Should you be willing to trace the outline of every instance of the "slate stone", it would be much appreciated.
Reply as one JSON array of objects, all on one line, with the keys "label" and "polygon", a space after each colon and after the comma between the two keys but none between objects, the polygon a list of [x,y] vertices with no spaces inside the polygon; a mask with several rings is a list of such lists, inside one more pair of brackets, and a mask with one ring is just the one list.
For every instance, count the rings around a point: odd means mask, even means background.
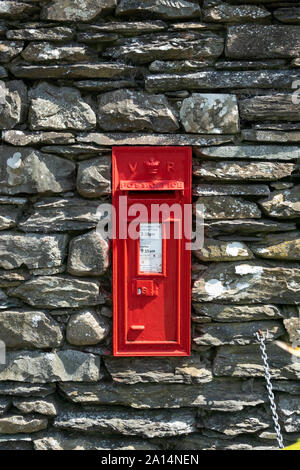
[{"label": "slate stone", "polygon": [[70,437],[71,436],[61,433],[48,432],[46,436],[38,438],[34,440],[34,449],[43,451],[48,450],[83,450],[87,451],[96,450],[131,450],[157,450],[159,446],[155,446],[152,441],[140,439],[126,438],[121,438],[102,436],[91,436],[93,435],[84,436],[81,434]]},{"label": "slate stone", "polygon": [[300,24],[300,8],[298,7],[289,7],[285,8],[279,8],[274,11],[273,14],[276,19],[283,23],[294,24]]},{"label": "slate stone", "polygon": [[4,230],[10,228],[15,227],[19,218],[20,218],[22,212],[27,201],[25,198],[12,197],[6,196],[0,196],[0,230]]},{"label": "slate stone", "polygon": [[96,58],[97,57],[96,53],[91,50],[86,46],[74,43],[70,43],[62,46],[53,44],[49,42],[31,42],[24,50],[21,55],[27,62],[40,63],[46,62],[65,63],[74,63],[87,62]]},{"label": "slate stone", "polygon": [[268,216],[280,219],[282,218],[287,219],[291,219],[296,218],[300,216],[300,185],[293,187],[293,188],[281,191],[273,191],[268,198],[260,200],[259,203],[262,208],[263,212],[267,214]]},{"label": "slate stone", "polygon": [[29,397],[45,397],[54,393],[56,389],[56,385],[51,383],[51,384],[38,384],[23,383],[12,381],[2,381],[0,384],[0,396]]},{"label": "slate stone", "polygon": [[[77,26],[79,31],[85,31],[97,33],[109,33],[120,34],[124,36],[135,36],[140,34],[153,33],[165,30],[169,27],[167,25],[165,22],[158,20],[152,20],[130,21],[120,21],[116,21],[106,22],[95,24],[78,24]],[[142,9],[143,5],[139,4]]]},{"label": "slate stone", "polygon": [[46,315],[44,312],[36,311],[7,310],[0,312],[0,339],[5,342],[6,347],[16,349],[34,349],[49,349],[61,346],[63,341],[63,336],[59,325],[51,317]]},{"label": "slate stone", "polygon": [[216,94],[203,94],[195,93],[183,101],[180,111],[180,118],[186,132],[210,134],[235,134],[239,132],[239,114],[236,97],[234,95]]},{"label": "slate stone", "polygon": [[37,7],[33,4],[22,2],[10,0],[6,1],[7,0],[2,0],[0,4],[0,18],[2,18],[11,20],[22,19],[27,17],[37,12],[38,11]]},{"label": "slate stone", "polygon": [[68,241],[67,235],[49,235],[45,236],[37,234],[23,234],[7,231],[0,234],[0,267],[6,269],[13,269],[24,265],[31,269],[36,268],[60,266],[62,264],[66,254]]},{"label": "slate stone", "polygon": [[[200,433],[193,433],[193,434],[177,439],[176,438],[167,440],[172,444],[172,449],[191,451],[190,450],[196,451],[203,450],[226,450],[241,451],[241,450],[271,451],[278,450],[277,443],[268,442],[252,437],[248,433],[247,437],[239,436],[234,436],[233,438],[227,437],[223,434],[217,433],[213,436],[207,436]],[[207,430],[204,431],[207,435]],[[250,3],[250,0],[247,1]]]},{"label": "slate stone", "polygon": [[64,383],[59,385],[60,390],[66,398],[74,403],[84,405],[112,405],[127,406],[139,409],[194,407],[211,411],[226,411],[230,412],[242,410],[245,406],[254,406],[266,402],[266,395],[263,384],[257,381],[252,383],[252,389],[250,383],[243,381],[238,381],[230,379],[215,379],[211,382],[206,384],[173,384],[171,388],[172,392],[170,395],[170,386],[163,384],[145,384],[127,385],[105,382],[101,382],[97,384],[84,384]]},{"label": "slate stone", "polygon": [[45,131],[35,132],[16,130],[8,130],[2,132],[2,140],[6,143],[16,146],[27,146],[39,144],[49,145],[56,144],[61,144],[61,145],[74,143],[75,139],[72,133],[51,131],[49,132]]},{"label": "slate stone", "polygon": [[300,29],[296,26],[277,25],[241,25],[229,27],[228,32],[225,52],[227,57],[235,59],[245,59],[243,58],[258,60],[256,59],[275,58],[291,58],[299,56],[300,46]]},{"label": "slate stone", "polygon": [[212,221],[205,223],[205,227],[207,235],[211,236],[215,236],[225,234],[235,234],[235,233],[244,235],[251,234],[260,236],[261,233],[278,232],[296,230],[296,224],[290,223],[278,222],[266,219],[262,219],[260,220],[236,220]]},{"label": "slate stone", "polygon": [[163,2],[160,0],[144,0],[142,3],[138,0],[121,0],[118,5],[116,11],[116,16],[140,16],[144,18],[153,17],[169,20],[174,20],[199,17],[201,13],[198,3],[193,1],[185,0]]},{"label": "slate stone", "polygon": [[41,19],[53,21],[73,21],[71,22],[89,21],[93,20],[99,15],[111,11],[117,4],[117,0],[101,0],[100,2],[96,2],[93,0],[54,0],[49,4],[45,4],[42,9],[41,15]]},{"label": "slate stone", "polygon": [[[193,292],[193,300],[196,302],[205,301],[203,302],[212,301],[217,302],[245,304],[261,303],[296,304],[300,303],[300,296],[296,290],[299,284],[300,266],[284,265],[277,266],[275,263],[251,262],[240,262],[235,264],[219,263],[210,265],[201,278],[195,281]],[[274,284],[276,284],[276,292],[274,289]]]},{"label": "slate stone", "polygon": [[76,138],[78,142],[94,143],[103,146],[126,145],[151,145],[185,146],[189,145],[202,146],[219,145],[234,142],[234,136],[226,135],[205,135],[183,134],[164,134],[142,133],[89,133],[85,135],[81,135]]},{"label": "slate stone", "polygon": [[300,132],[298,131],[285,132],[281,131],[273,131],[250,129],[246,129],[241,131],[242,137],[244,141],[253,142],[259,142],[270,143],[268,142],[277,143],[275,142],[282,143],[300,143]]},{"label": "slate stone", "polygon": [[264,196],[269,196],[270,192],[269,186],[264,184],[219,184],[215,183],[209,184],[201,183],[193,186],[193,196],[228,196],[226,195],[234,196],[257,196],[255,197]]},{"label": "slate stone", "polygon": [[286,64],[286,60],[282,59],[268,59],[266,60],[239,60],[241,61],[235,60],[236,61],[225,60],[223,61],[221,60],[215,63],[216,70],[261,70],[268,69],[266,70],[284,68]]},{"label": "slate stone", "polygon": [[193,342],[199,346],[221,346],[226,344],[233,345],[241,345],[254,344],[258,341],[255,337],[255,333],[259,330],[263,332],[269,342],[283,335],[285,332],[284,328],[281,322],[268,320],[268,321],[243,322],[239,323],[213,323],[196,325],[195,332],[193,336]]},{"label": "slate stone", "polygon": [[43,27],[37,28],[33,27],[29,27],[30,25],[25,28],[16,29],[8,30],[6,34],[7,39],[14,40],[39,41],[54,41],[52,42],[61,41],[68,41],[73,39],[74,34],[73,29],[66,27],[56,26],[58,27],[53,26],[50,28]]},{"label": "slate stone", "polygon": [[29,117],[30,125],[33,130],[45,129],[62,130],[68,129],[75,130],[89,130],[96,126],[96,117],[90,106],[82,99],[79,91],[73,88],[65,87],[57,87],[44,82],[38,85],[30,91],[31,105],[30,103]]},{"label": "slate stone", "polygon": [[199,419],[196,425],[200,428],[207,428],[224,434],[227,436],[235,436],[241,434],[255,433],[270,428],[272,420],[265,411],[258,409],[255,410],[245,410],[238,413],[233,413],[227,414],[218,412],[208,416]]},{"label": "slate stone", "polygon": [[207,161],[201,162],[199,166],[194,167],[194,175],[200,177],[206,181],[276,181],[291,176],[296,169],[296,165],[291,163],[256,162],[248,162],[235,160],[237,161],[215,162]]},{"label": "slate stone", "polygon": [[128,76],[135,76],[138,70],[133,66],[122,63],[114,63],[105,62],[101,63],[56,65],[31,65],[27,63],[23,64],[10,64],[9,68],[12,74],[17,77],[31,79],[35,80],[37,76],[41,79],[76,79],[99,78],[110,79],[117,78],[122,78]]},{"label": "slate stone", "polygon": [[120,434],[130,436],[139,436],[148,438],[173,436],[187,434],[195,431],[195,413],[192,411],[175,411],[163,410],[147,412],[143,411],[128,411],[120,408],[109,409],[105,408],[94,411],[77,411],[61,413],[54,421],[54,426],[56,429],[77,431],[84,432],[103,432],[106,434]]},{"label": "slate stone", "polygon": [[110,331],[110,326],[106,318],[98,315],[94,312],[89,310],[85,310],[72,315],[67,325],[66,334],[67,341],[71,344],[81,346],[93,345],[97,344],[105,339]]},{"label": "slate stone", "polygon": [[42,308],[63,308],[82,307],[96,305],[104,303],[104,295],[99,292],[99,283],[95,281],[90,281],[79,279],[75,279],[64,276],[42,276],[26,282],[19,286],[10,290],[11,295],[20,298],[30,305]]},{"label": "slate stone", "polygon": [[[242,219],[261,218],[261,213],[258,208],[257,204],[246,200],[242,198],[236,198],[229,196],[221,196],[217,197],[213,196],[208,196],[206,197],[199,197],[195,203],[195,205],[203,205],[203,212],[205,220],[226,219]],[[196,210],[196,206],[194,206],[194,210]]]},{"label": "slate stone", "polygon": [[7,129],[15,127],[18,124],[24,121],[27,110],[27,89],[23,82],[16,80],[11,81],[7,82],[0,81],[0,129]]},{"label": "slate stone", "polygon": [[[299,72],[292,72],[288,70],[277,71],[273,70],[229,71],[211,70],[185,74],[175,74],[171,76],[162,70],[162,74],[148,75],[145,81],[145,87],[147,91],[152,93],[181,90],[209,90],[213,91],[226,89],[229,90],[246,90],[247,95],[249,92],[249,88],[258,89],[273,89],[282,90],[291,89],[294,82],[300,79]],[[190,58],[188,57],[179,57],[177,58]]]},{"label": "slate stone", "polygon": [[1,160],[0,165],[0,193],[5,194],[34,193],[32,194],[43,193],[59,193],[73,189],[75,185],[75,164],[71,162],[56,156],[44,154],[33,148],[13,147],[2,145],[0,149]]},{"label": "slate stone", "polygon": [[89,92],[93,91],[104,92],[111,91],[116,89],[129,88],[136,88],[137,84],[134,80],[126,79],[124,80],[84,80],[78,81],[73,83],[74,86],[80,90],[85,91],[89,91]]},{"label": "slate stone", "polygon": [[48,198],[42,199],[34,204],[31,212],[18,226],[22,231],[29,232],[37,232],[48,233],[52,231],[60,232],[69,230],[74,231],[91,229],[96,227],[100,219],[100,214],[98,211],[99,201],[87,201],[81,198],[75,197],[71,198]]},{"label": "slate stone", "polygon": [[0,382],[10,380],[15,382],[44,383],[71,381],[80,382],[95,382],[99,380],[100,376],[100,360],[97,356],[74,350],[63,350],[55,353],[51,351],[46,353],[25,351],[19,352],[7,352],[5,365],[0,365]]},{"label": "slate stone", "polygon": [[0,63],[7,63],[18,55],[22,52],[24,46],[24,42],[16,42],[10,41],[0,40]]},{"label": "slate stone", "polygon": [[278,120],[289,121],[300,121],[300,105],[293,102],[291,93],[278,93],[277,94],[261,96],[257,96],[239,101],[241,118],[242,118],[248,121],[274,121]]},{"label": "slate stone", "polygon": [[143,92],[139,92],[127,89],[109,92],[99,96],[98,107],[98,120],[100,127],[106,131],[136,131],[151,130],[157,132],[175,132],[179,127],[175,114],[164,95],[150,95]]},{"label": "slate stone", "polygon": [[254,258],[252,253],[245,243],[239,242],[228,242],[212,239],[205,237],[204,244],[202,248],[193,252],[193,255],[200,260],[205,262],[230,261],[245,260]]},{"label": "slate stone", "polygon": [[[172,60],[189,59],[196,60],[202,58],[208,58],[218,57],[222,54],[224,46],[224,41],[223,37],[217,35],[209,32],[204,33],[190,32],[181,32],[177,33],[173,33],[153,35],[145,35],[141,37],[130,38],[118,42],[112,47],[107,48],[103,54],[103,57],[107,57],[115,60],[126,60],[139,64],[143,64],[151,62],[155,60]],[[163,49],[160,45],[164,44]]]},{"label": "slate stone", "polygon": [[56,404],[54,398],[46,398],[42,399],[36,398],[15,398],[13,401],[13,406],[21,412],[25,414],[31,413],[35,413],[51,417],[56,416],[58,412]]},{"label": "slate stone", "polygon": [[[244,377],[264,377],[264,372],[259,345],[249,345],[245,346],[222,346],[218,348],[214,363],[214,375],[219,376]],[[300,364],[293,361],[291,355],[284,351],[274,344],[268,344],[267,349],[270,367],[270,375],[272,379],[287,380],[299,380],[300,374]]]},{"label": "slate stone", "polygon": [[32,433],[46,429],[48,425],[48,420],[44,418],[37,418],[33,416],[12,415],[0,417],[0,434],[5,434],[28,433]]},{"label": "slate stone", "polygon": [[173,74],[191,72],[196,72],[200,69],[205,69],[205,68],[214,66],[214,60],[210,59],[204,59],[192,60],[174,60],[170,61],[156,60],[152,62],[149,66],[149,72],[160,73],[163,71],[164,75],[168,73]]},{"label": "slate stone", "polygon": [[[284,325],[288,333],[290,342],[297,348],[300,344],[300,316],[297,317],[291,318],[289,318],[284,320]],[[299,309],[298,312],[299,314]]]},{"label": "slate stone", "polygon": [[28,450],[33,450],[33,446],[31,437],[28,437],[31,435],[25,434],[19,434],[15,435],[0,435],[0,450],[8,450],[12,451],[21,450],[21,451]]},{"label": "slate stone", "polygon": [[264,19],[271,17],[271,13],[265,8],[253,5],[245,5],[239,6],[231,5],[222,1],[218,0],[205,0],[203,6],[203,20],[208,22],[229,23],[237,23],[258,22]]},{"label": "slate stone", "polygon": [[211,159],[209,158],[218,159],[220,158],[225,159],[240,159],[259,160],[292,161],[300,158],[300,152],[297,146],[264,145],[254,146],[256,145],[238,145],[234,146],[228,145],[230,146],[213,146],[206,148],[194,148],[193,150],[196,156],[203,159]]},{"label": "slate stone", "polygon": [[[107,240],[104,240],[100,233],[93,231],[72,239],[69,248],[68,271],[71,275],[78,276],[96,276],[103,275],[107,270],[109,266],[109,245]],[[0,242],[1,240],[1,234],[0,236]]]},{"label": "slate stone", "polygon": [[196,313],[192,313],[193,322],[198,323],[198,317],[201,321],[203,317],[205,317],[217,322],[240,322],[244,321],[247,322],[261,320],[267,320],[280,319],[284,316],[278,306],[270,305],[226,305],[211,303],[206,304],[193,302],[193,307]]},{"label": "slate stone", "polygon": [[90,159],[79,164],[77,178],[77,189],[79,193],[82,197],[93,198],[100,197],[106,195],[111,194],[111,158],[103,156],[95,159]]},{"label": "slate stone", "polygon": [[253,252],[259,257],[271,259],[288,260],[300,261],[300,232],[289,232],[285,234],[270,234],[265,236],[260,242],[254,243],[250,245]]}]

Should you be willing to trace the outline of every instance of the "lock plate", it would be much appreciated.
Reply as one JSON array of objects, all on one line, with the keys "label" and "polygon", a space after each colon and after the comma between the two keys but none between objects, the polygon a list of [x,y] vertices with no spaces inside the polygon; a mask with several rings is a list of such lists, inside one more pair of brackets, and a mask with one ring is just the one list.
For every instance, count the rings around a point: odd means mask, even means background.
[{"label": "lock plate", "polygon": [[133,281],[133,285],[134,295],[141,297],[144,296],[148,297],[152,297],[157,296],[158,292],[158,288],[156,284],[153,280],[142,280],[144,279],[138,280],[137,279]]}]

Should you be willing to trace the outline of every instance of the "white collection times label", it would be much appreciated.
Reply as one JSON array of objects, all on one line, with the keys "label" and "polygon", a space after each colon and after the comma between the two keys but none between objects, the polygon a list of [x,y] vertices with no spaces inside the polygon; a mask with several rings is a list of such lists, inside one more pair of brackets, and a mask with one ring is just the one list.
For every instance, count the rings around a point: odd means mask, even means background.
[{"label": "white collection times label", "polygon": [[141,273],[162,273],[162,227],[160,223],[140,223],[140,242],[139,265],[139,269]]}]

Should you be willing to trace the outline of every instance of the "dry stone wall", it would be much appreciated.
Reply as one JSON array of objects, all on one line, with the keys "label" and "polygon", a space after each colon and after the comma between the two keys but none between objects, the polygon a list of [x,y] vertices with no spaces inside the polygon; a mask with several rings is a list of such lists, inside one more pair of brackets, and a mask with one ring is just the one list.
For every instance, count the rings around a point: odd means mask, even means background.
[{"label": "dry stone wall", "polygon": [[[293,442],[300,433],[300,363],[274,345],[277,338],[297,344],[300,340],[300,183],[299,179],[300,135],[300,1],[255,0],[33,0],[29,1],[1,0],[0,5],[0,144],[0,337],[7,345],[6,365],[0,365],[0,449],[273,449],[276,445],[263,378],[262,364],[254,334],[258,328],[267,334],[271,370],[285,442]],[[185,358],[112,358],[112,298],[110,245],[94,231],[99,218],[98,204],[111,198],[111,149],[112,145],[191,145],[194,153],[193,197],[205,207],[205,248],[193,253],[192,356]]]}]

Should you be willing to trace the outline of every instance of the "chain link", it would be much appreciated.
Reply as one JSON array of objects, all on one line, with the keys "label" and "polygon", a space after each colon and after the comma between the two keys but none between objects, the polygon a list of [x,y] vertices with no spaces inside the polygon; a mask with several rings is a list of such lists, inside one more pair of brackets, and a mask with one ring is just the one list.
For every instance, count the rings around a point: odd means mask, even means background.
[{"label": "chain link", "polygon": [[278,447],[281,449],[284,447],[282,433],[276,406],[274,393],[273,392],[273,388],[271,380],[269,364],[268,363],[268,359],[265,342],[265,337],[263,333],[259,331],[259,332],[254,333],[259,343],[263,362],[264,372],[265,377],[266,381],[266,386],[268,393],[272,415],[278,443]]}]

